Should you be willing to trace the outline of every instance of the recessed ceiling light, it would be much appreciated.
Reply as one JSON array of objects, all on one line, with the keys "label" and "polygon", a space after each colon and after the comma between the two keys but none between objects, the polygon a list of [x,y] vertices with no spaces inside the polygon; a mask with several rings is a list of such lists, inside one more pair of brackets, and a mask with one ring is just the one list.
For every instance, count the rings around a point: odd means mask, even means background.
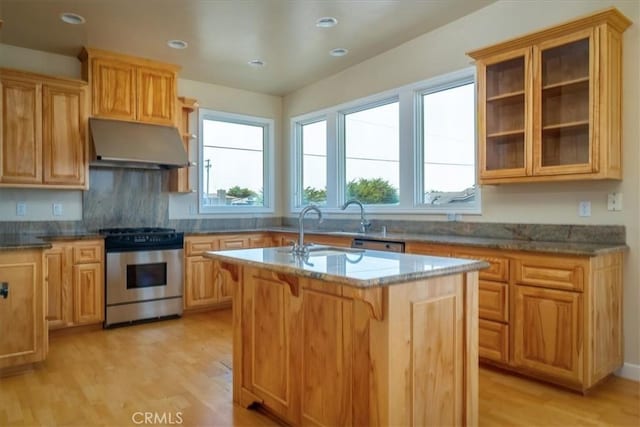
[{"label": "recessed ceiling light", "polygon": [[339,57],[347,55],[348,51],[348,49],[344,48],[334,48],[336,49],[332,49],[329,53],[330,55],[335,57]]},{"label": "recessed ceiling light", "polygon": [[83,16],[73,13],[61,13],[60,15],[60,19],[64,22],[68,24],[78,25],[79,24],[83,24],[87,21],[86,20]]},{"label": "recessed ceiling light", "polygon": [[265,61],[258,59],[254,59],[249,61],[248,60],[248,64],[251,66],[256,67],[262,67],[266,65]]},{"label": "recessed ceiling light", "polygon": [[188,44],[186,41],[175,39],[171,40],[170,39],[167,43],[168,46],[175,49],[183,49],[187,48]]},{"label": "recessed ceiling light", "polygon": [[317,27],[322,28],[329,28],[333,27],[337,25],[338,21],[336,18],[332,17],[323,17],[318,19],[317,18],[316,25]]}]

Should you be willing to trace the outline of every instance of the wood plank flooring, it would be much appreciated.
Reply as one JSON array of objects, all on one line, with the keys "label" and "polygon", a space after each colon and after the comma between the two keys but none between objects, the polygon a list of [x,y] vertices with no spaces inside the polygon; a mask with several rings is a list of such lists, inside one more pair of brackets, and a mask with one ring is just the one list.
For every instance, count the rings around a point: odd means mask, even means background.
[{"label": "wood plank flooring", "polygon": [[[145,413],[155,414],[154,425],[215,426],[258,426],[277,425],[274,421],[259,413],[233,406],[231,402],[231,311],[226,310],[188,316],[184,318],[104,331],[100,330],[52,338],[48,360],[39,368],[26,374],[0,379],[0,426],[53,426],[58,425],[81,426],[128,426],[143,425]],[[615,377],[610,378],[585,397],[559,388],[486,369],[480,369],[480,426],[605,426],[640,425],[640,384]]]}]

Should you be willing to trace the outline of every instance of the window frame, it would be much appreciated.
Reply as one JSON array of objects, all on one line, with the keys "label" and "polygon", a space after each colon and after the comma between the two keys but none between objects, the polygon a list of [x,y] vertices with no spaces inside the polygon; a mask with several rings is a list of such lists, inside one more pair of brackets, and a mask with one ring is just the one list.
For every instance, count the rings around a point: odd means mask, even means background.
[{"label": "window frame", "polygon": [[345,173],[344,115],[397,101],[399,105],[400,176],[399,203],[394,205],[366,205],[367,212],[381,214],[418,214],[447,215],[447,219],[458,219],[457,214],[480,215],[482,210],[481,190],[478,181],[478,151],[477,108],[474,108],[474,147],[476,196],[473,204],[466,204],[459,206],[436,206],[424,203],[424,197],[421,193],[424,180],[424,171],[422,107],[422,96],[426,93],[430,93],[470,83],[475,84],[474,97],[475,104],[477,95],[477,82],[475,66],[466,68],[334,106],[290,118],[291,139],[289,145],[292,151],[289,180],[289,202],[288,211],[292,214],[298,214],[302,208],[301,201],[301,142],[298,127],[324,118],[327,123],[327,204],[321,208],[328,213],[345,213],[340,208],[345,199],[346,186]]},{"label": "window frame", "polygon": [[[304,191],[304,184],[303,180],[304,168],[304,154],[302,132],[304,126],[324,121],[326,124],[327,141],[329,139],[328,135],[329,123],[327,116],[322,114],[312,114],[314,115],[302,118],[294,123],[292,127],[292,139],[295,143],[292,148],[292,163],[291,168],[294,177],[293,181],[292,194],[291,198],[293,206],[302,207],[302,202]],[[329,202],[329,178],[327,175],[327,205]],[[327,164],[329,155],[328,148],[326,146],[327,156]]]},{"label": "window frame", "polygon": [[[274,144],[274,120],[269,118],[227,112],[204,108],[198,108],[198,187],[197,192],[199,214],[242,214],[249,215],[257,213],[275,213],[275,200],[274,187],[275,183]],[[263,206],[231,205],[212,206],[204,204],[202,193],[204,186],[204,172],[203,168],[204,160],[204,139],[203,124],[205,120],[209,120],[260,127],[263,128]]]}]

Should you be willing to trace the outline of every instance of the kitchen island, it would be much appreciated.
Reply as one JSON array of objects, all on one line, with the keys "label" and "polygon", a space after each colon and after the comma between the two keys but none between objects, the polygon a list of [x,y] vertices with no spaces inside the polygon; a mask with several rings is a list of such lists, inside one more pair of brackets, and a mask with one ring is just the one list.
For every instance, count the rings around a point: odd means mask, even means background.
[{"label": "kitchen island", "polygon": [[288,248],[273,248],[207,252],[206,256],[218,261],[233,290],[233,402],[246,407],[256,404],[292,425],[361,425],[376,426],[399,425],[477,425],[478,270],[487,266],[485,262],[459,259],[325,247],[315,247],[305,255],[292,254]]}]

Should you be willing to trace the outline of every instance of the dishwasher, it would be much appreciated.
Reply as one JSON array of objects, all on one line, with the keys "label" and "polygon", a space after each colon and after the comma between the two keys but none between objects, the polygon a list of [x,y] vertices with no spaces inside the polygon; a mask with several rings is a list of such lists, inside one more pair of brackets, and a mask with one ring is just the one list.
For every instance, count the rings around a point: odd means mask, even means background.
[{"label": "dishwasher", "polygon": [[405,246],[404,242],[398,241],[393,241],[383,240],[364,238],[354,238],[350,247],[363,249],[383,251],[401,253],[405,252]]}]

